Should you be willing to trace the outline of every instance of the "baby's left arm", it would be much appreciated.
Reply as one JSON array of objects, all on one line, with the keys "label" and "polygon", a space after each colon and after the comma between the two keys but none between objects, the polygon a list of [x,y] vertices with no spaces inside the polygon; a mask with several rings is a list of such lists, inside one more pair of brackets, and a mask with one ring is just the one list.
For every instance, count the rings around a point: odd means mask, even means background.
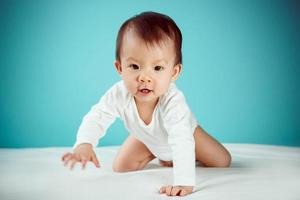
[{"label": "baby's left arm", "polygon": [[171,133],[175,135],[170,135],[168,139],[171,146],[172,151],[173,163],[173,175],[174,183],[175,184],[161,187],[160,192],[162,194],[164,193],[169,196],[184,196],[189,194],[193,192],[193,188],[195,184],[195,145],[193,136],[187,136],[183,137],[182,135],[187,135],[187,133],[184,133],[184,129],[182,133],[177,137],[175,133]]},{"label": "baby's left arm", "polygon": [[185,101],[183,96],[178,95],[173,102],[171,99],[166,107],[165,111],[164,122],[165,127],[168,132],[168,142],[170,146],[172,151],[173,167],[173,175],[174,181],[172,186],[164,186],[160,189],[160,193],[164,193],[169,196],[173,196],[177,195],[182,196],[192,193],[195,185],[195,149],[194,132],[197,125],[193,118],[192,114],[189,109]]}]

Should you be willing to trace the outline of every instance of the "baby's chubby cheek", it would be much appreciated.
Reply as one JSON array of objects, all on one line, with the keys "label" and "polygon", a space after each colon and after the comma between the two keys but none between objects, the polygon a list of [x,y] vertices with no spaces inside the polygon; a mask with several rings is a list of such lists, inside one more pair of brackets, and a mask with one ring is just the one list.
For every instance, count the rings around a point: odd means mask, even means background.
[{"label": "baby's chubby cheek", "polygon": [[124,82],[125,86],[129,93],[134,94],[137,92],[138,87],[137,83],[134,82],[134,81],[126,79],[126,77],[122,77],[122,79]]},{"label": "baby's chubby cheek", "polygon": [[154,87],[155,92],[159,94],[160,95],[165,94],[167,92],[170,85],[170,83],[171,82],[162,80],[158,82],[157,81],[155,88]]}]

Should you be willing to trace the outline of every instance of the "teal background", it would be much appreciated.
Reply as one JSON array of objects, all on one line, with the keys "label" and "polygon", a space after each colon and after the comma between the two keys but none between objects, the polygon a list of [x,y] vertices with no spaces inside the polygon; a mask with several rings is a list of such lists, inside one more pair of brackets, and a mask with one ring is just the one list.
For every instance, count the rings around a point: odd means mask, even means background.
[{"label": "teal background", "polygon": [[[160,1],[91,1],[54,1],[38,0],[14,1],[0,0],[0,92],[1,97],[0,112],[0,147],[29,147],[72,146],[75,141],[76,132],[82,118],[112,84],[120,79],[114,69],[115,38],[120,25],[128,18],[143,11],[153,11],[165,13],[175,20],[183,33],[183,55],[184,69],[177,83],[179,88],[185,93],[188,102],[202,127],[222,143],[251,143],[300,146],[300,103],[299,92],[300,42],[299,3],[295,1],[176,1],[172,0]],[[121,122],[117,120],[100,142],[100,146],[121,144],[128,135]]]}]

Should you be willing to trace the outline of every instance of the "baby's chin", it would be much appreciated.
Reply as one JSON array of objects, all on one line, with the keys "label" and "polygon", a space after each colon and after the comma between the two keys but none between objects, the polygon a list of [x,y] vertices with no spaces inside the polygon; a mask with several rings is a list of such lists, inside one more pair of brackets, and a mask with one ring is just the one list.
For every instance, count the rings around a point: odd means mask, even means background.
[{"label": "baby's chin", "polygon": [[145,96],[138,93],[136,93],[133,95],[136,101],[142,102],[145,103],[151,103],[156,101],[160,98],[154,94],[153,93],[154,92],[150,92],[153,94],[150,94]]}]

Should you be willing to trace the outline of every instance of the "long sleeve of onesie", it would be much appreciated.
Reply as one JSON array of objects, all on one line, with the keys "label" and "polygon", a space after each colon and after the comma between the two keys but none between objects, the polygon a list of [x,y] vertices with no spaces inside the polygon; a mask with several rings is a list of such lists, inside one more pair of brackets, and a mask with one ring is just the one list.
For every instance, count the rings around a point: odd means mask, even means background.
[{"label": "long sleeve of onesie", "polygon": [[164,121],[168,134],[168,142],[171,147],[172,151],[173,163],[173,167],[174,185],[185,186],[195,186],[195,144],[193,134],[196,127],[191,114],[190,110],[185,101],[184,95],[180,92],[175,94],[168,99],[167,105],[165,111],[165,117]]},{"label": "long sleeve of onesie", "polygon": [[72,147],[74,148],[82,143],[89,143],[93,145],[93,148],[97,146],[100,138],[104,136],[108,128],[115,120],[119,115],[117,111],[117,107],[115,99],[116,99],[118,90],[115,89],[116,86],[108,90],[98,103],[92,107],[90,111],[84,116],[81,124],[77,132],[76,144]]}]

